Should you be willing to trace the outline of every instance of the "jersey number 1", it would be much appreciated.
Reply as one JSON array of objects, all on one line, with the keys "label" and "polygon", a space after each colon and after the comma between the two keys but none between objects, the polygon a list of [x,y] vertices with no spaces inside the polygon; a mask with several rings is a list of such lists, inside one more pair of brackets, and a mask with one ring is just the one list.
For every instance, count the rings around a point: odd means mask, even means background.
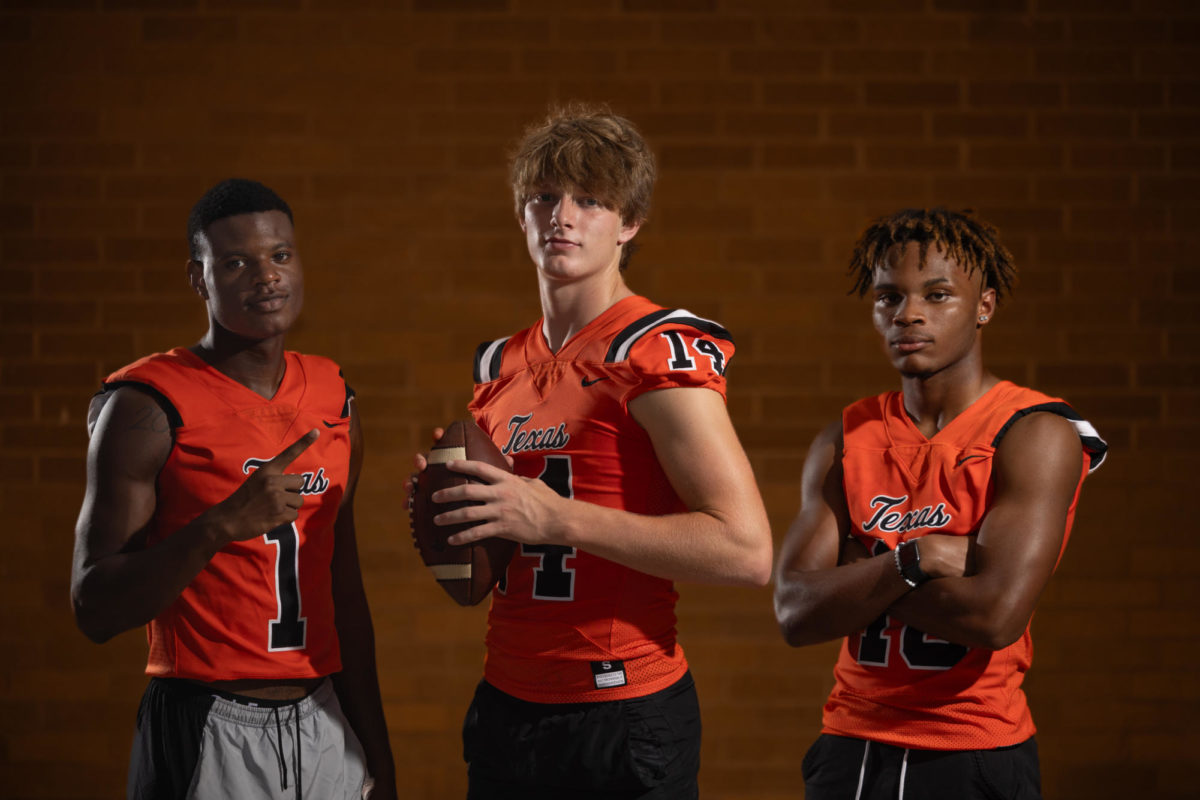
[{"label": "jersey number 1", "polygon": [[306,640],[306,618],[302,617],[298,575],[299,534],[293,522],[276,527],[264,535],[264,540],[276,546],[275,578],[277,617],[269,623],[268,651],[303,650]]}]

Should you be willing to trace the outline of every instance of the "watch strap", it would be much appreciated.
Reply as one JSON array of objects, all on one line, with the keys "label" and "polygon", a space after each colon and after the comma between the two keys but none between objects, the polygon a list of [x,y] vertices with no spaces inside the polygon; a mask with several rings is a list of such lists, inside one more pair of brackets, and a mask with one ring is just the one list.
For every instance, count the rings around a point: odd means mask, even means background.
[{"label": "watch strap", "polygon": [[920,566],[920,552],[917,539],[899,543],[893,552],[895,564],[900,576],[911,588],[915,588],[929,579],[930,576],[923,571]]}]

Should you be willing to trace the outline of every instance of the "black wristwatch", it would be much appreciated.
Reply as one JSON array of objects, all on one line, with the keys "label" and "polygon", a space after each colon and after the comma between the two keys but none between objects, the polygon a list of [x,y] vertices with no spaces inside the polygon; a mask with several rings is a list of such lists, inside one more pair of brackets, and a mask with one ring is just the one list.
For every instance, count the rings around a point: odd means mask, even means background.
[{"label": "black wristwatch", "polygon": [[917,540],[910,540],[899,544],[894,551],[894,558],[897,569],[901,577],[911,588],[915,588],[930,578],[920,567],[920,553]]}]

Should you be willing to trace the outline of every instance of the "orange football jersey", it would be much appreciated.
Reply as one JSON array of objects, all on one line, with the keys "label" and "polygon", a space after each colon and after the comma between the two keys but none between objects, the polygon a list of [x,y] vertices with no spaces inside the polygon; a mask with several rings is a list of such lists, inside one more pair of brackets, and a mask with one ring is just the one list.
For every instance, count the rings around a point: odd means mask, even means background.
[{"label": "orange football jersey", "polygon": [[[854,536],[873,553],[881,553],[928,533],[967,535],[977,533],[993,499],[992,458],[1008,427],[1023,415],[1040,411],[1058,414],[1074,423],[1085,452],[1084,468],[1067,516],[1063,542],[1065,548],[1084,476],[1102,462],[1107,445],[1065,402],[1004,381],[995,386],[930,439],[924,436],[904,411],[902,393],[892,392],[857,402],[844,410],[844,487]],[[824,731],[904,747],[937,750],[985,749],[1018,744],[1035,731],[1021,683],[1033,657],[1028,626],[1019,641],[998,651],[967,647],[935,638],[884,615],[863,631],[845,638],[835,670],[836,685],[824,709]]]},{"label": "orange football jersey", "polygon": [[[545,342],[541,321],[511,337],[480,345],[475,362],[475,394],[470,408],[479,425],[513,461],[516,474],[541,479],[563,496],[640,514],[661,515],[687,511],[660,466],[649,437],[628,412],[628,402],[646,391],[677,387],[707,388],[725,395],[724,371],[735,349],[726,329],[681,310],[664,309],[635,295],[617,302],[553,353]],[[521,546],[493,595],[489,618],[485,679],[500,690],[527,701],[550,703],[597,701],[643,696],[669,686],[684,674],[687,664],[676,639],[674,606],[678,597],[671,583],[567,546]]]},{"label": "orange football jersey", "polygon": [[251,539],[228,544],[216,555],[164,612],[148,624],[149,655],[146,674],[209,681],[251,678],[297,678],[326,676],[342,668],[334,619],[330,566],[334,545],[334,523],[348,478],[350,454],[348,394],[337,364],[327,359],[287,351],[285,377],[270,401],[218,371],[184,347],[149,356],[111,374],[105,382],[105,390],[136,383],[163,395],[174,409],[174,445],[158,478],[157,503],[148,543],[160,541],[233,493],[250,473],[315,427],[321,436],[285,470],[304,476],[303,503],[298,520]]}]

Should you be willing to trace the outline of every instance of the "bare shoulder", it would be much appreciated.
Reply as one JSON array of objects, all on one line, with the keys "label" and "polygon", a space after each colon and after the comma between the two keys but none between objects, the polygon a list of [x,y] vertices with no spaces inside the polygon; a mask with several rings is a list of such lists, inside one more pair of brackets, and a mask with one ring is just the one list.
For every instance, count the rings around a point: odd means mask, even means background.
[{"label": "bare shoulder", "polygon": [[843,425],[840,418],[828,424],[817,433],[810,445],[805,459],[802,476],[805,486],[815,491],[821,491],[828,479],[831,472],[835,471],[840,482],[841,453],[843,448]]},{"label": "bare shoulder", "polygon": [[142,390],[135,386],[129,385],[96,394],[90,402],[88,415],[89,429],[94,429],[106,409],[109,411],[107,419],[110,427],[115,422],[119,428],[129,427],[170,434],[171,424],[167,409],[165,399],[149,390]]},{"label": "bare shoulder", "polygon": [[1067,497],[1073,494],[1080,478],[1084,456],[1080,438],[1071,422],[1062,416],[1048,412],[1037,412],[1023,417],[1014,423],[997,446],[994,463],[1000,491],[1015,490],[1025,497]]},{"label": "bare shoulder", "polygon": [[93,397],[89,410],[89,431],[92,438],[93,451],[99,463],[107,467],[123,465],[125,469],[138,472],[151,468],[155,473],[165,462],[173,443],[172,424],[163,400],[150,393],[131,386],[123,386]]},{"label": "bare shoulder", "polygon": [[843,423],[840,418],[829,423],[818,432],[813,441],[811,447],[813,448],[833,446],[840,451],[843,441]]},{"label": "bare shoulder", "polygon": [[1055,460],[1072,461],[1077,464],[1081,463],[1082,449],[1079,436],[1073,424],[1063,416],[1050,412],[1035,412],[1018,419],[1005,434],[998,445],[996,456],[998,463]]}]

